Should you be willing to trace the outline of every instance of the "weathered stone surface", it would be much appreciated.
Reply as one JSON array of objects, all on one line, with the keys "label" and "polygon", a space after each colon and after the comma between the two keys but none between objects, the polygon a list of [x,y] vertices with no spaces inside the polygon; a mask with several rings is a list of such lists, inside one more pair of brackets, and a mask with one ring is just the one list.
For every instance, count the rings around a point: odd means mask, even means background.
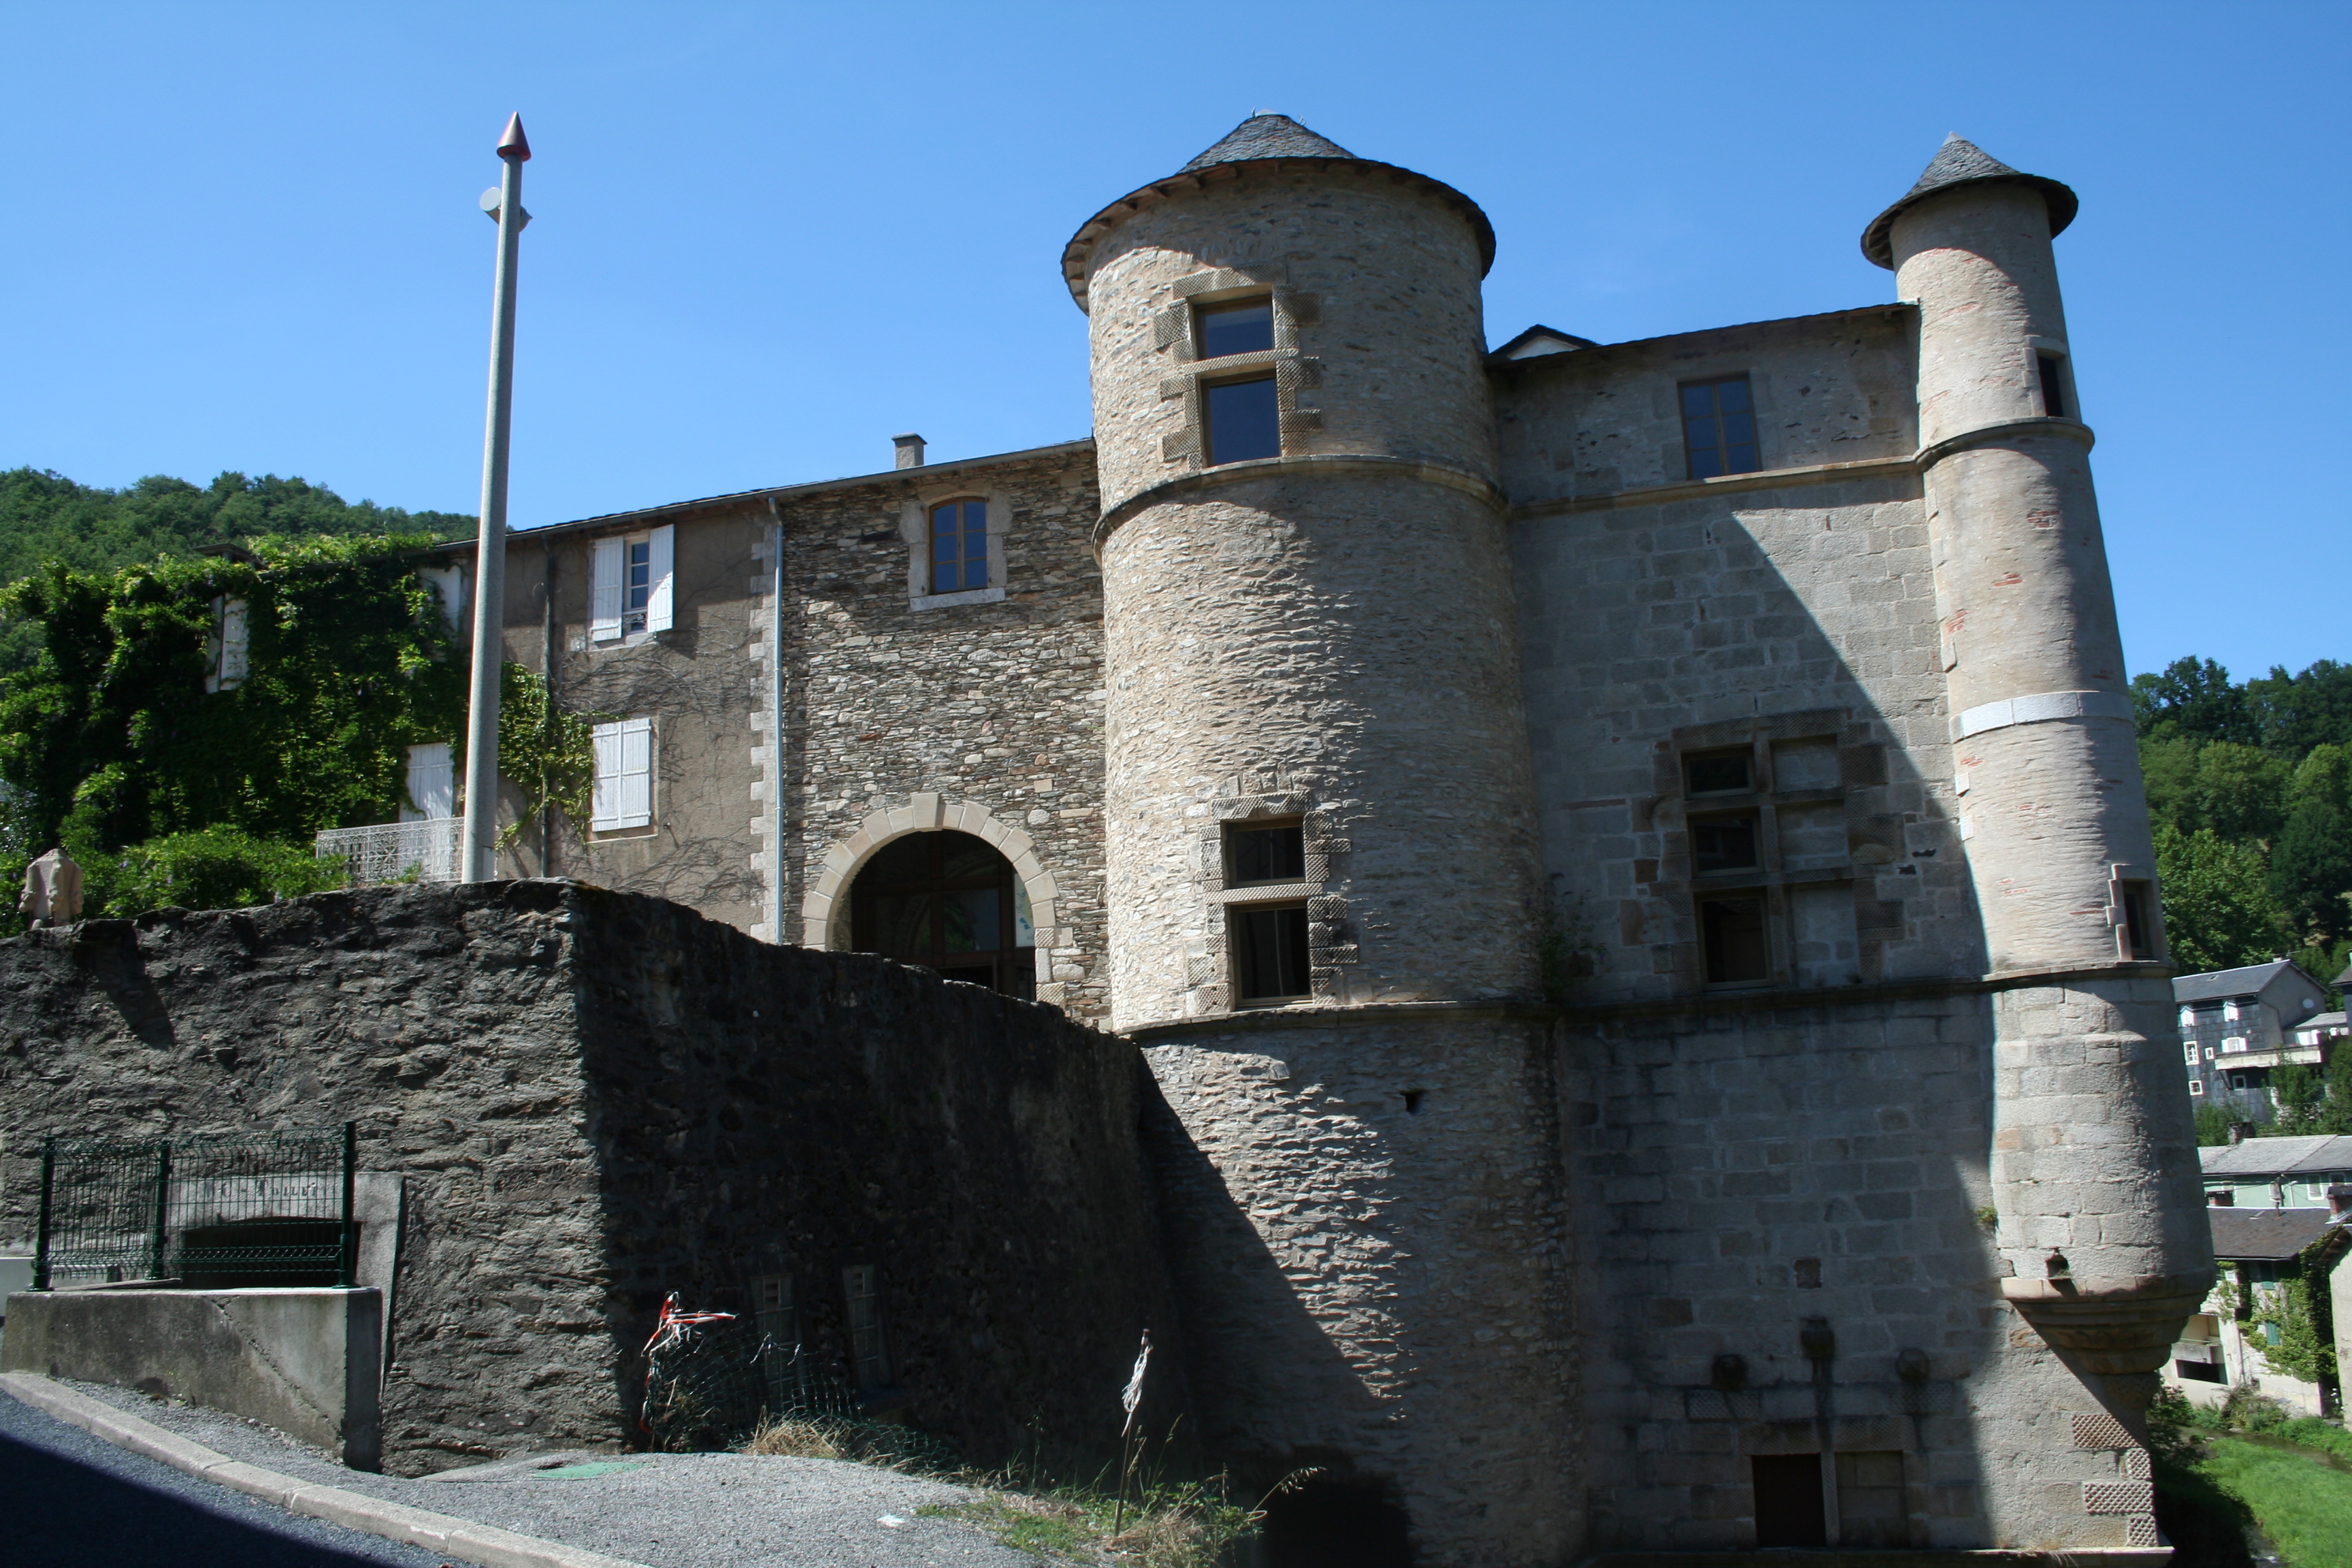
[{"label": "weathered stone surface", "polygon": [[0,943],[0,1097],[8,1128],[0,1233],[32,1233],[41,1136],[191,1132],[359,1121],[364,1165],[405,1173],[409,1198],[383,1407],[386,1468],[414,1474],[493,1450],[628,1441],[642,1349],[664,1291],[696,1308],[749,1310],[753,1278],[790,1274],[806,1341],[829,1362],[843,1356],[843,1267],[878,1268],[891,1353],[912,1421],[949,1436],[977,1462],[1000,1462],[1033,1439],[1083,1453],[1116,1446],[1116,1397],[1141,1331],[1172,1323],[1136,1131],[1146,1079],[1134,1048],[1059,1015],[873,958],[769,946],[667,901],[554,880],[327,894],[262,909],[84,923]]}]

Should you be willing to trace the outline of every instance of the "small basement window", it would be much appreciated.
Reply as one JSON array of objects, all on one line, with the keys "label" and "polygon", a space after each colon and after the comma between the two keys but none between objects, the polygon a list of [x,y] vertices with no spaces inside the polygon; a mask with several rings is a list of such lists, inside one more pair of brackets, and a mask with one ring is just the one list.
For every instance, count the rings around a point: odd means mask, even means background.
[{"label": "small basement window", "polygon": [[1770,979],[1769,948],[1764,898],[1759,892],[1703,899],[1698,904],[1706,984],[1719,985],[1756,984]]},{"label": "small basement window", "polygon": [[1199,358],[1209,359],[1246,353],[1270,351],[1275,347],[1271,298],[1265,297],[1195,306],[1196,342]]},{"label": "small basement window", "polygon": [[1204,461],[1212,466],[1281,456],[1277,392],[1274,376],[1270,374],[1251,378],[1208,384],[1202,388]]}]

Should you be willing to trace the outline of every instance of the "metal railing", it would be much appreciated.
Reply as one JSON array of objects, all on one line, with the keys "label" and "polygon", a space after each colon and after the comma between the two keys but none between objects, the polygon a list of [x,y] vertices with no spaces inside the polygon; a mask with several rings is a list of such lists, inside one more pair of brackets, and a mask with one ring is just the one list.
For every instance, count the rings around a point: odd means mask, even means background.
[{"label": "metal railing", "polygon": [[173,1279],[192,1289],[223,1289],[244,1285],[351,1285],[356,1262],[356,1123],[339,1127],[255,1135],[203,1136],[150,1141],[47,1138],[43,1143],[33,1289],[51,1290],[62,1275],[86,1284]]},{"label": "metal railing", "polygon": [[350,880],[355,885],[407,881],[443,882],[458,880],[463,818],[448,817],[320,831],[315,837],[315,852],[320,858],[341,857],[348,859]]}]

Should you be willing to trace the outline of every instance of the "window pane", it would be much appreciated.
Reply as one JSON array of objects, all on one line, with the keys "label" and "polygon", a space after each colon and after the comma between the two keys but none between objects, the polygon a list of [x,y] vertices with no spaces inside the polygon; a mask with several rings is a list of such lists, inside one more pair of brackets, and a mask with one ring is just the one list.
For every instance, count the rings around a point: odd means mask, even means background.
[{"label": "window pane", "polygon": [[1685,385],[1682,390],[1683,411],[1686,416],[1696,417],[1711,416],[1714,411],[1713,389],[1710,384]]},{"label": "window pane", "polygon": [[949,953],[995,951],[1000,942],[999,916],[1000,894],[992,888],[952,891],[944,895],[943,949]]},{"label": "window pane", "polygon": [[1229,831],[1231,877],[1236,883],[1297,881],[1304,878],[1303,829],[1297,825],[1266,828],[1235,828]]},{"label": "window pane", "polygon": [[1717,444],[1716,421],[1710,417],[1700,419],[1689,419],[1685,421],[1685,438],[1687,447],[1694,450],[1711,447]]},{"label": "window pane", "polygon": [[1238,353],[1270,350],[1274,347],[1270,300],[1263,299],[1198,308],[1199,353],[1204,359]]},{"label": "window pane", "polygon": [[947,534],[956,531],[958,521],[958,508],[956,503],[946,503],[933,509],[931,516],[934,533]]},{"label": "window pane", "polygon": [[1759,467],[1756,447],[1752,446],[1735,446],[1728,448],[1725,455],[1724,471],[1730,473],[1756,472]]},{"label": "window pane", "polygon": [[1712,449],[1692,451],[1690,458],[1690,478],[1700,479],[1719,476],[1724,470],[1719,455]]},{"label": "window pane", "polygon": [[1714,388],[1718,409],[1726,413],[1748,410],[1750,406],[1748,383],[1743,378],[1717,383]]},{"label": "window pane", "polygon": [[935,561],[952,562],[958,559],[960,554],[959,536],[948,534],[934,539],[933,556]]},{"label": "window pane", "polygon": [[1238,999],[1245,1001],[1302,996],[1308,993],[1306,910],[1302,905],[1273,910],[1243,910],[1235,912],[1234,930]]},{"label": "window pane", "polygon": [[1210,386],[1204,392],[1208,462],[1213,465],[1277,457],[1280,453],[1277,401],[1274,378],[1268,377]]},{"label": "window pane", "polygon": [[1705,900],[1700,906],[1702,935],[1706,979],[1711,984],[1729,984],[1769,979],[1769,973],[1762,898],[1757,897]]},{"label": "window pane", "polygon": [[1724,441],[1732,444],[1752,444],[1755,439],[1753,415],[1747,413],[1726,414],[1721,422]]},{"label": "window pane", "polygon": [[984,534],[986,526],[986,506],[984,501],[972,500],[963,503],[963,527],[967,531]]},{"label": "window pane", "polygon": [[949,593],[958,591],[959,568],[951,563],[934,565],[931,588],[932,593]]},{"label": "window pane", "polygon": [[963,568],[962,585],[965,589],[984,588],[987,584],[987,570],[984,557],[967,561]]},{"label": "window pane", "polygon": [[1757,865],[1757,823],[1754,817],[1701,819],[1691,825],[1695,872],[1701,874],[1751,868]]},{"label": "window pane", "polygon": [[1692,794],[1724,793],[1748,790],[1750,786],[1751,755],[1745,752],[1693,756],[1686,760],[1686,790]]}]

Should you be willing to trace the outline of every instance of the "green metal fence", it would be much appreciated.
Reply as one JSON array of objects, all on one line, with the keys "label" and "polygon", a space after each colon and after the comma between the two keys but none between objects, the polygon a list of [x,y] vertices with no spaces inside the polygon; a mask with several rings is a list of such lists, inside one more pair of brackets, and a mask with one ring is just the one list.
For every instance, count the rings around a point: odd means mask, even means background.
[{"label": "green metal fence", "polygon": [[268,1285],[351,1285],[356,1259],[356,1123],[333,1127],[250,1135],[200,1136],[151,1141],[48,1138],[43,1143],[34,1289],[47,1291],[59,1284],[171,1280],[196,1289]]}]

